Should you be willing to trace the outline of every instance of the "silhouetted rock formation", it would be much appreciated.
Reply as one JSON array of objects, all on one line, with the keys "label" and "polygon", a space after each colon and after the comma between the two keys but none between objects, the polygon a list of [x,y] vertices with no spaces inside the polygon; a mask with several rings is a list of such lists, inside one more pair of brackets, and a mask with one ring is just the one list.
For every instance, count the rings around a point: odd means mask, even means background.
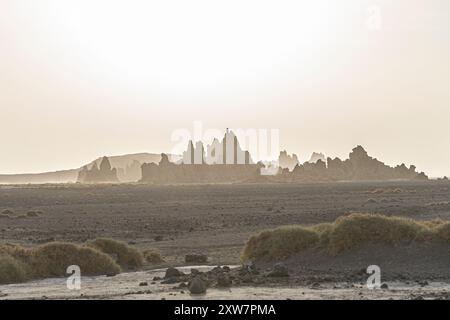
[{"label": "silhouetted rock formation", "polygon": [[159,165],[152,163],[144,163],[142,166],[142,182],[162,184],[169,183],[221,183],[251,180],[259,177],[262,164],[253,164],[249,152],[241,149],[237,138],[232,131],[227,130],[224,137],[220,143],[216,138],[211,145],[207,147],[207,153],[205,156],[205,149],[202,143],[198,142],[194,145],[192,141],[189,141],[187,148],[183,155],[181,164],[176,164],[169,161],[168,156],[162,153]]},{"label": "silhouetted rock formation", "polygon": [[326,159],[324,155],[325,154],[313,152],[313,154],[311,156],[310,160],[307,162],[312,163],[317,163],[319,160],[323,162],[326,162]]},{"label": "silhouetted rock formation", "polygon": [[117,176],[120,182],[136,182],[140,180],[141,178],[141,165],[142,165],[139,161],[135,160],[134,160],[124,168],[117,168]]},{"label": "silhouetted rock formation", "polygon": [[95,183],[114,182],[118,182],[117,171],[115,168],[111,168],[111,165],[108,158],[106,156],[101,159],[100,168],[98,167],[96,161],[89,170],[87,166],[85,166],[81,169],[79,173],[77,182],[84,183]]},{"label": "silhouetted rock formation", "polygon": [[[199,151],[199,146],[203,147],[202,142],[197,142],[195,150],[196,154],[196,158],[198,158],[200,154],[204,156],[204,163],[211,164],[253,164],[249,151],[244,151],[241,147],[237,137],[233,132],[227,129],[224,136],[222,140],[214,139],[211,145],[208,145],[206,149],[206,155],[204,155],[204,150]],[[198,160],[195,164],[199,164]]]},{"label": "silhouetted rock formation", "polygon": [[297,165],[292,172],[281,170],[280,177],[285,181],[304,181],[308,182],[325,181],[338,181],[351,180],[355,181],[386,180],[427,180],[428,178],[423,172],[418,173],[413,165],[408,168],[404,163],[395,167],[391,167],[376,159],[369,156],[362,146],[356,146],[349,155],[349,159],[343,161],[338,158],[333,159],[328,158],[326,162],[320,159],[315,162],[307,162],[302,165]]},{"label": "silhouetted rock formation", "polygon": [[290,171],[291,171],[300,163],[296,154],[289,155],[286,150],[283,151],[281,151],[278,160],[278,164],[281,169],[287,169]]},{"label": "silhouetted rock formation", "polygon": [[207,164],[176,164],[170,162],[165,154],[162,154],[162,160],[158,165],[153,163],[146,163],[142,165],[142,178],[141,182],[160,184],[189,183],[223,183],[245,181],[255,179],[260,176],[260,170],[263,165],[259,164],[215,164],[211,165]]}]

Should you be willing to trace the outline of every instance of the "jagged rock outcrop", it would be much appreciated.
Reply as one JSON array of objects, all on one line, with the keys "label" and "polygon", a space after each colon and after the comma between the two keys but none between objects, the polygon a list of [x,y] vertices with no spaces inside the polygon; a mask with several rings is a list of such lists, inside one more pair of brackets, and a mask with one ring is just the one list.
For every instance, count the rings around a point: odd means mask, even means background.
[{"label": "jagged rock outcrop", "polygon": [[313,153],[310,158],[309,163],[317,163],[319,160],[325,163],[326,161],[325,155],[321,153],[313,152]]},{"label": "jagged rock outcrop", "polygon": [[251,180],[259,177],[263,164],[253,164],[249,152],[241,149],[239,142],[236,136],[233,132],[227,130],[224,137],[220,143],[216,138],[211,145],[206,148],[208,154],[205,154],[205,148],[201,142],[194,143],[189,141],[187,148],[183,155],[181,164],[172,163],[165,154],[161,154],[161,160],[159,164],[149,163],[142,164],[142,177],[141,182],[161,184],[184,183],[224,183]]},{"label": "jagged rock outcrop", "polygon": [[97,183],[114,182],[118,182],[117,171],[115,168],[112,168],[109,160],[106,156],[102,158],[102,160],[99,167],[95,161],[90,169],[86,165],[79,171],[77,182],[82,183]]},{"label": "jagged rock outcrop", "polygon": [[215,164],[211,165],[207,164],[176,164],[170,162],[165,154],[162,154],[162,159],[159,164],[149,163],[142,164],[142,178],[141,182],[149,183],[162,184],[191,183],[227,183],[251,180],[259,177],[262,164]]},{"label": "jagged rock outcrop", "polygon": [[284,170],[281,171],[279,176],[285,181],[302,181],[309,182],[332,181],[361,181],[384,180],[427,180],[428,178],[423,172],[419,173],[414,165],[407,167],[404,163],[395,167],[391,167],[376,159],[369,156],[366,151],[362,146],[356,146],[349,155],[349,159],[343,161],[338,158],[333,159],[329,157],[326,161],[319,159],[315,162],[307,162],[301,165],[297,165],[291,173]]},{"label": "jagged rock outcrop", "polygon": [[[238,145],[233,136],[234,143],[231,148],[224,146],[224,141],[215,140],[216,152],[218,148],[222,153],[211,165],[206,161],[205,150],[200,142],[194,145],[191,141],[183,157],[183,163],[177,164],[171,162],[164,153],[159,164],[151,163],[142,165],[142,182],[163,184],[168,183],[218,183],[248,181],[256,181],[261,175],[264,163],[249,164],[249,155],[245,157],[244,165],[239,163],[233,154],[230,158],[229,150],[237,150]],[[429,178],[422,172],[417,172],[415,166],[407,167],[404,163],[393,168],[374,158],[370,157],[362,146],[356,146],[349,155],[349,159],[343,160],[336,158],[319,159],[315,162],[308,161],[303,164],[296,164],[291,171],[286,167],[276,169],[276,175],[268,181],[287,182],[312,182],[345,181],[404,180],[425,180]],[[284,151],[279,154],[284,166],[291,165],[296,161],[296,157],[289,155]],[[230,160],[232,164],[217,164],[225,160]]]},{"label": "jagged rock outcrop", "polygon": [[278,160],[278,164],[281,169],[287,169],[290,171],[291,171],[300,163],[296,154],[289,155],[286,150],[283,151],[281,151]]},{"label": "jagged rock outcrop", "polygon": [[120,182],[136,182],[140,180],[141,178],[141,165],[142,165],[139,161],[135,160],[134,160],[129,164],[127,164],[125,168],[117,168],[117,176]]}]

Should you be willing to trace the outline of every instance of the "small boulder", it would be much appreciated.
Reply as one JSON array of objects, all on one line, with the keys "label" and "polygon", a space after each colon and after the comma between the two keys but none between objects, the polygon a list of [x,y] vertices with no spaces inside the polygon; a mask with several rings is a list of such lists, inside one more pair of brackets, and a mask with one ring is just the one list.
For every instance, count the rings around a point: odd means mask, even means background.
[{"label": "small boulder", "polygon": [[172,267],[169,267],[166,271],[165,276],[164,278],[166,279],[175,277],[179,277],[183,275],[183,273],[177,269]]},{"label": "small boulder", "polygon": [[195,277],[189,282],[188,286],[188,290],[189,290],[191,294],[202,294],[206,293],[207,287],[207,285],[205,281],[199,277]]},{"label": "small boulder", "polygon": [[232,269],[228,266],[223,266],[222,269],[224,272],[230,272],[231,270]]},{"label": "small boulder", "polygon": [[380,288],[384,290],[390,289],[389,288],[389,287],[387,283],[383,283]]},{"label": "small boulder", "polygon": [[201,274],[201,272],[197,269],[192,268],[191,271],[191,275],[194,277]]},{"label": "small boulder", "polygon": [[422,281],[418,281],[418,284],[423,287],[426,286],[430,285],[429,284],[429,282],[425,280],[420,280]]},{"label": "small boulder", "polygon": [[229,287],[232,285],[232,281],[228,275],[229,274],[221,273],[223,274],[219,274],[217,278],[217,286],[220,287],[224,288],[225,287]]}]

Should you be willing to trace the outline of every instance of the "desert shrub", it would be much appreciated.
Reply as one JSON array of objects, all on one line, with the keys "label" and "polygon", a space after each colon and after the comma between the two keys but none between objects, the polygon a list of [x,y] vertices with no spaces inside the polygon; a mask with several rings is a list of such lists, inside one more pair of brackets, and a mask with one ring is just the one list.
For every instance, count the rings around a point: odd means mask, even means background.
[{"label": "desert shrub", "polygon": [[263,232],[250,238],[246,245],[242,254],[242,258],[244,261],[251,260],[274,260],[286,258],[294,254],[313,247],[319,243],[320,238],[317,232],[301,226],[286,226],[277,229]]},{"label": "desert shrub", "polygon": [[335,221],[333,230],[330,235],[330,251],[334,254],[357,247],[365,243],[380,243],[392,245],[404,242],[410,242],[416,239],[420,231],[424,229],[423,225],[410,219],[397,217],[388,217],[379,215],[359,214],[350,214],[352,215],[340,217]]},{"label": "desert shrub", "polygon": [[23,246],[12,244],[6,243],[0,245],[0,255],[5,255],[10,256],[20,262],[22,267],[27,275],[28,276],[30,276],[32,272],[31,273],[31,268],[30,264],[32,256],[32,250],[28,248],[22,247]]},{"label": "desert shrub", "polygon": [[86,245],[97,249],[115,258],[117,262],[122,268],[127,269],[132,269],[140,267],[144,264],[144,257],[142,253],[138,250],[134,248],[123,242],[112,239],[104,238],[98,238],[98,239],[87,241]]},{"label": "desert shrub", "polygon": [[446,223],[440,225],[436,227],[435,231],[438,237],[443,240],[447,242],[450,242],[450,222],[446,222]]},{"label": "desert shrub", "polygon": [[283,259],[309,249],[324,250],[333,256],[346,251],[351,250],[369,243],[388,245],[408,244],[412,242],[435,241],[445,241],[450,242],[450,222],[438,219],[427,221],[417,221],[406,218],[367,214],[353,214],[340,217],[333,223],[325,223],[309,226],[290,226],[264,231],[251,237],[246,244],[241,257],[243,261],[251,260],[268,261]]},{"label": "desert shrub", "polygon": [[17,259],[9,255],[2,254],[0,257],[0,284],[4,284],[15,283],[23,282],[27,280],[27,272],[25,267],[23,263]]},{"label": "desert shrub", "polygon": [[156,264],[163,263],[165,262],[160,253],[160,252],[157,251],[152,249],[148,249],[143,252],[144,257],[148,264]]},{"label": "desert shrub", "polygon": [[319,238],[319,245],[322,247],[326,247],[329,245],[331,232],[333,231],[333,224],[329,223],[320,223],[322,224],[318,224],[308,227],[309,229],[318,234]]},{"label": "desert shrub", "polygon": [[67,267],[71,265],[78,265],[83,275],[93,275],[116,274],[121,272],[120,268],[110,256],[94,248],[76,245],[75,244],[59,242],[51,242],[33,249],[32,254],[31,264],[33,271],[33,277],[37,278],[65,276]]}]

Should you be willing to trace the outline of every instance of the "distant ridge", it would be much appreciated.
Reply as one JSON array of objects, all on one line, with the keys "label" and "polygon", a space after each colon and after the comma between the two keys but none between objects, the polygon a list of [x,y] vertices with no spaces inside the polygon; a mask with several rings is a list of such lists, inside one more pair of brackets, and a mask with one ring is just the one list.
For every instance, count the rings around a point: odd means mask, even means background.
[{"label": "distant ridge", "polygon": [[[83,166],[75,169],[62,170],[51,172],[47,172],[31,174],[0,174],[0,184],[26,184],[30,183],[34,184],[45,183],[73,183],[77,181],[78,173]],[[161,154],[145,153],[137,153],[135,154],[128,154],[108,157],[112,167],[119,168],[125,168],[133,163],[133,161],[138,161],[141,163],[158,163],[161,159]],[[90,168],[95,162],[99,165],[103,157],[100,157],[86,164]]]}]

